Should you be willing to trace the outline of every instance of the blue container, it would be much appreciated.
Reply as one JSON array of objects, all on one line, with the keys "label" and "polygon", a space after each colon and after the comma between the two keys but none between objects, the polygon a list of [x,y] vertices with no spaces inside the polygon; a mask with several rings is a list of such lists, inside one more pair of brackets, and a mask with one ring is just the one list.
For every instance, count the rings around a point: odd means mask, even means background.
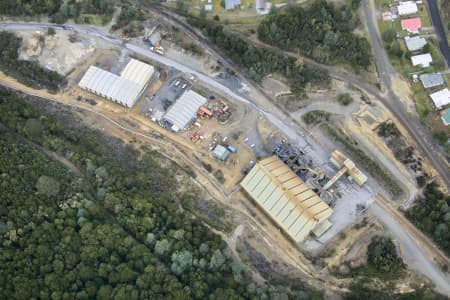
[{"label": "blue container", "polygon": [[227,148],[230,152],[235,153],[237,152],[236,148],[232,146],[228,146]]}]

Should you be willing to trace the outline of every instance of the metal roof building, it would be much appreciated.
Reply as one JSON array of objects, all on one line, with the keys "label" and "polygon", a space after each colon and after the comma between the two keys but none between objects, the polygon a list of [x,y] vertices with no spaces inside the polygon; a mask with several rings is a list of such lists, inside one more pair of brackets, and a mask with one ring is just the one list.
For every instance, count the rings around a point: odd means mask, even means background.
[{"label": "metal roof building", "polygon": [[409,38],[405,38],[405,42],[408,50],[411,51],[417,51],[422,49],[427,43],[426,39],[422,37],[417,36],[415,37]]},{"label": "metal roof building", "polygon": [[242,187],[269,216],[296,242],[302,242],[318,225],[322,225],[333,212],[331,208],[313,191],[286,165],[277,156],[272,156],[261,161],[255,165],[241,183]]},{"label": "metal roof building", "polygon": [[398,13],[401,16],[407,15],[414,14],[418,12],[418,8],[416,3],[413,1],[406,1],[404,2],[400,2],[398,6],[397,5]]},{"label": "metal roof building", "polygon": [[241,5],[241,0],[225,0],[225,9],[228,10],[235,9],[236,7]]},{"label": "metal roof building", "polygon": [[202,105],[206,103],[206,98],[191,90],[188,90],[182,94],[180,98],[170,108],[166,114],[165,113],[164,119],[173,125],[172,130],[176,132],[185,129],[190,122],[195,118],[199,109]]},{"label": "metal roof building", "polygon": [[131,59],[124,69],[121,73],[121,77],[129,80],[143,87],[150,79],[154,72],[154,67],[150,65],[135,59]]},{"label": "metal roof building", "polygon": [[412,56],[411,58],[412,64],[413,66],[417,66],[421,65],[423,67],[429,67],[432,62],[432,57],[430,53],[425,53],[427,54],[423,54]]},{"label": "metal roof building", "polygon": [[439,73],[427,73],[419,75],[419,78],[422,83],[424,88],[429,88],[442,85],[444,84],[444,80],[443,76]]},{"label": "metal roof building", "polygon": [[154,68],[147,64],[132,59],[127,65],[120,76],[91,65],[78,84],[80,88],[87,90],[93,93],[118,103],[127,107],[132,107],[135,103],[139,95],[153,74]]},{"label": "metal roof building", "polygon": [[430,96],[434,103],[437,109],[439,109],[446,105],[450,103],[450,92],[448,88],[446,88],[437,92],[430,94]]}]

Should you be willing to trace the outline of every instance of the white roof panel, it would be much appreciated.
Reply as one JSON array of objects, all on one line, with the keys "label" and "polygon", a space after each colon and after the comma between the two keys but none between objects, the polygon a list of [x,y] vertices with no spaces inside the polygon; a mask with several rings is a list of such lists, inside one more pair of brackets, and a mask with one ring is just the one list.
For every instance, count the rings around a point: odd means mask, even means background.
[{"label": "white roof panel", "polygon": [[413,66],[417,66],[421,65],[423,67],[429,67],[432,61],[432,57],[430,53],[425,53],[427,54],[423,54],[412,56],[411,59]]},{"label": "white roof panel", "polygon": [[414,14],[418,12],[418,8],[416,3],[413,1],[406,1],[404,2],[400,2],[397,8],[398,8],[398,13],[400,16]]},{"label": "white roof panel", "polygon": [[318,222],[329,217],[332,213],[332,209],[324,202],[311,190],[307,186],[303,181],[280,160],[276,157],[269,157],[256,164],[240,184],[244,189],[255,201],[291,238],[297,242],[304,240]]},{"label": "white roof panel", "polygon": [[437,109],[438,108],[439,109],[446,105],[450,103],[450,92],[448,88],[446,88],[444,89],[434,93],[430,94],[430,96],[434,103]]},{"label": "white roof panel", "polygon": [[182,94],[175,104],[170,107],[168,111],[164,117],[164,119],[181,129],[185,129],[191,120],[195,117],[197,113],[199,108],[206,102],[206,98],[191,90],[189,90]]}]

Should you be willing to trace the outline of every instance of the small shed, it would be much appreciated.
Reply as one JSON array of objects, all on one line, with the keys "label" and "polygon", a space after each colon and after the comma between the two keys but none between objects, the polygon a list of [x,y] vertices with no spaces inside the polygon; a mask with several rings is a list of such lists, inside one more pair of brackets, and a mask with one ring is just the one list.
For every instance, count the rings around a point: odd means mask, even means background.
[{"label": "small shed", "polygon": [[228,149],[221,145],[217,145],[213,151],[213,155],[218,159],[222,161],[225,161],[228,157],[230,153]]}]

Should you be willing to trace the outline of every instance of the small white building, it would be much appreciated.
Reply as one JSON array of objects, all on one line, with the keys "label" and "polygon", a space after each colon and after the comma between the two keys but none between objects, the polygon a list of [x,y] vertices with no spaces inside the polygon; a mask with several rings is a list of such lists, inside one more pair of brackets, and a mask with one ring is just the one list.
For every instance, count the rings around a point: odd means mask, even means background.
[{"label": "small white building", "polygon": [[407,1],[403,2],[400,2],[398,6],[397,5],[398,13],[400,16],[404,16],[414,14],[418,12],[418,8],[416,3],[413,1]]},{"label": "small white building", "polygon": [[430,53],[425,53],[427,54],[422,54],[413,56],[411,57],[412,65],[415,66],[429,67],[432,62],[432,57]]},{"label": "small white building", "polygon": [[444,106],[449,104],[450,102],[450,92],[448,88],[446,88],[444,89],[434,93],[430,94],[430,96],[435,105],[437,109],[441,109]]}]

